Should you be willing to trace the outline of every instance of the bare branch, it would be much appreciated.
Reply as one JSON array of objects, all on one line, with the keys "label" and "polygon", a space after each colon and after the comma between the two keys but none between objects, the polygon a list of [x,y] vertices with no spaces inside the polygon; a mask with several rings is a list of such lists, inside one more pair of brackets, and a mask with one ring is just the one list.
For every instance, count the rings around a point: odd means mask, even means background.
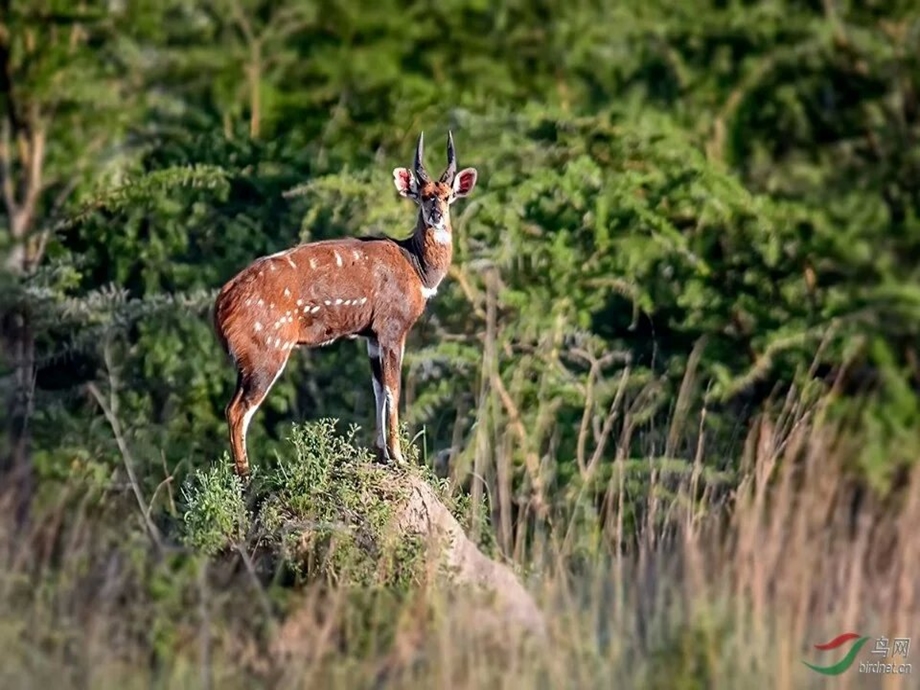
[{"label": "bare branch", "polygon": [[4,118],[0,124],[0,186],[2,186],[2,192],[8,215],[12,225],[12,219],[18,212],[18,205],[16,201],[14,188],[12,178],[12,162],[10,152],[11,128],[11,124],[8,118]]},{"label": "bare branch", "polygon": [[19,207],[19,216],[16,229],[16,239],[24,239],[28,232],[34,218],[38,200],[43,187],[43,167],[46,136],[44,131],[39,124],[35,113],[34,129],[30,129],[30,136],[20,138],[23,143],[21,147],[25,154],[22,160],[25,169],[26,177],[23,183],[22,197]]},{"label": "bare branch", "polygon": [[539,456],[531,449],[527,432],[520,411],[507,390],[501,378],[497,373],[493,373],[490,382],[498,394],[509,420],[509,425],[521,444],[525,458],[525,465],[534,488],[534,505],[538,515],[545,518],[548,512],[544,501],[543,480],[540,470],[540,463]]},{"label": "bare branch", "polygon": [[601,434],[586,470],[586,479],[591,477],[595,471],[601,460],[612,430],[615,421],[619,415],[620,409],[625,393],[626,387],[631,371],[630,367],[626,366],[622,371],[619,385],[616,392],[615,396],[603,425]]},{"label": "bare branch", "polygon": [[594,386],[599,374],[599,367],[596,359],[591,365],[585,384],[585,394],[583,412],[577,440],[576,460],[579,470],[583,476],[586,474],[586,447],[590,421],[593,416],[594,406]]},{"label": "bare branch", "polygon": [[105,136],[98,136],[86,147],[74,166],[75,172],[64,184],[55,197],[48,212],[46,226],[38,234],[34,248],[27,258],[29,265],[33,267],[39,263],[44,255],[47,243],[52,233],[62,209],[81,181],[81,173],[88,159],[98,152],[102,147],[106,140]]},{"label": "bare branch", "polygon": [[238,0],[234,0],[231,4],[231,11],[234,19],[248,45],[252,45],[258,41],[250,22]]},{"label": "bare branch", "polygon": [[455,279],[466,297],[475,314],[484,321],[486,317],[485,311],[482,306],[483,297],[476,291],[468,277],[460,266],[452,265],[449,270],[450,277]]},{"label": "bare branch", "polygon": [[[312,22],[307,17],[303,16],[303,11],[301,7],[288,6],[278,10],[270,20],[268,24],[263,31],[260,38],[264,39],[269,37],[275,41],[283,39],[311,25]],[[274,31],[274,35],[270,34]]]},{"label": "bare branch", "polygon": [[147,503],[144,499],[141,488],[134,471],[134,461],[123,434],[117,412],[117,399],[115,389],[115,378],[109,363],[108,348],[105,348],[105,357],[110,383],[110,399],[107,403],[101,392],[93,381],[87,384],[87,389],[100,407],[110,427],[122,457],[132,490],[135,496],[140,511],[152,540],[157,548],[163,550],[162,538],[158,529],[150,517]]}]

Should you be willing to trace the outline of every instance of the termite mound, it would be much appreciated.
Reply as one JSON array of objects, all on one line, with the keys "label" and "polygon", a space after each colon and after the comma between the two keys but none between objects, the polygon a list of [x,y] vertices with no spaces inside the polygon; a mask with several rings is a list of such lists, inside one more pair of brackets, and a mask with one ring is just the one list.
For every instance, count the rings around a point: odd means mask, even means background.
[{"label": "termite mound", "polygon": [[192,476],[185,488],[186,504],[184,542],[214,559],[238,559],[241,549],[245,549],[246,571],[266,586],[283,580],[291,590],[286,610],[274,622],[267,657],[283,665],[321,652],[312,637],[324,628],[316,622],[317,600],[324,617],[356,592],[390,592],[406,606],[420,606],[428,612],[415,616],[413,625],[421,646],[429,626],[445,624],[474,636],[506,643],[515,640],[542,641],[546,635],[543,614],[513,569],[488,555],[467,536],[462,523],[469,507],[451,497],[450,487],[418,462],[418,449],[406,441],[407,462],[397,467],[380,465],[356,440],[357,428],[338,435],[335,420],[321,420],[296,426],[288,439],[293,449],[277,466],[256,470],[248,486],[233,473],[229,462],[218,462]]}]

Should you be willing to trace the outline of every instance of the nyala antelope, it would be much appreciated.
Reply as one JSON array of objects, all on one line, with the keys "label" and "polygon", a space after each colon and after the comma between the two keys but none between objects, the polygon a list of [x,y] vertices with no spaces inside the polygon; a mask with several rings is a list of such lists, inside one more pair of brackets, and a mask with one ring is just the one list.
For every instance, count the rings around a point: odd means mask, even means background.
[{"label": "nyala antelope", "polygon": [[214,317],[217,336],[237,368],[237,387],[225,411],[236,474],[245,478],[250,474],[245,435],[252,418],[282,372],[295,346],[321,347],[342,338],[366,338],[375,401],[376,453],[379,462],[403,461],[397,430],[402,363],[406,337],[447,273],[452,259],[452,232],[449,206],[472,191],[479,175],[474,167],[458,171],[452,133],[447,137],[447,167],[438,180],[431,179],[423,164],[423,132],[418,138],[412,170],[400,166],[392,171],[397,193],[419,205],[414,233],[406,240],[377,237],[355,237],[311,242],[256,260],[223,286],[216,300]]}]

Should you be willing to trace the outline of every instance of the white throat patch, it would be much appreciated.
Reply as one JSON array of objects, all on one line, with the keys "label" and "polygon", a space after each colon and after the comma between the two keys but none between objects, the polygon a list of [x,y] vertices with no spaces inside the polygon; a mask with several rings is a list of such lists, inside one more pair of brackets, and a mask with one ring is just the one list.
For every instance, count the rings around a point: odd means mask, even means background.
[{"label": "white throat patch", "polygon": [[452,237],[451,232],[444,226],[432,229],[433,238],[436,243],[443,245],[450,245],[452,242]]}]

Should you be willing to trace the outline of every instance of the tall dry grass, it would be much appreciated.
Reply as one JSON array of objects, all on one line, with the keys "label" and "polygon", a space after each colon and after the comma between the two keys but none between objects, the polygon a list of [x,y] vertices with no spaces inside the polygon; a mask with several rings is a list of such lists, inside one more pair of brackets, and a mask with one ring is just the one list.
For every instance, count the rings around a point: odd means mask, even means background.
[{"label": "tall dry grass", "polygon": [[[904,475],[890,496],[873,494],[847,466],[854,439],[825,415],[822,404],[806,408],[791,397],[779,415],[761,415],[744,442],[737,483],[727,492],[704,482],[706,433],[699,433],[689,471],[670,473],[649,458],[644,493],[637,497],[627,478],[637,469],[624,452],[616,451],[592,528],[580,520],[543,523],[526,533],[505,525],[498,546],[517,566],[545,612],[549,633],[547,644],[483,637],[461,597],[425,584],[399,596],[312,584],[293,592],[240,557],[211,562],[176,548],[161,552],[149,543],[143,519],[127,497],[73,479],[24,534],[14,533],[8,510],[1,511],[0,617],[0,684],[4,687],[234,687],[655,688],[904,688],[920,686],[920,667],[908,676],[860,674],[857,664],[831,681],[805,666],[803,660],[828,665],[843,655],[812,648],[846,631],[873,637],[912,637],[920,632],[920,464]],[[163,515],[159,527],[169,535],[169,518]],[[858,659],[873,660],[869,643]],[[610,447],[628,448],[626,436]],[[623,435],[636,431],[625,423]]]}]

